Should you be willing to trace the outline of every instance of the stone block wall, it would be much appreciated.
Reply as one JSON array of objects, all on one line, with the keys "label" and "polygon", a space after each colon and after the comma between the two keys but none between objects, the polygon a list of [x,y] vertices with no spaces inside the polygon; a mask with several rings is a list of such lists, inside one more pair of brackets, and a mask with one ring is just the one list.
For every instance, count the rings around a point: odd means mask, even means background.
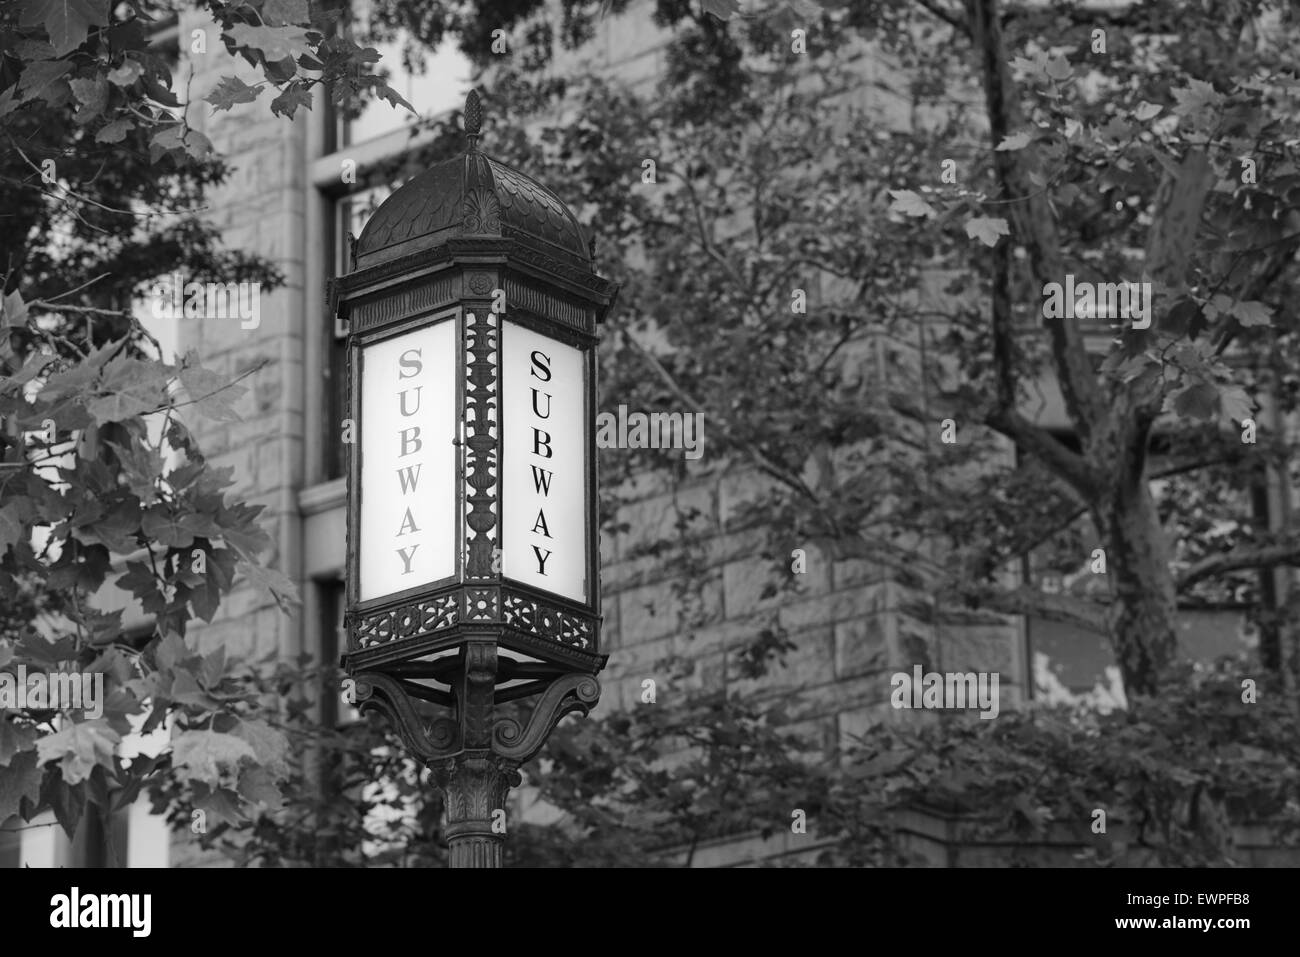
[{"label": "stone block wall", "polygon": [[[260,324],[247,329],[239,319],[203,318],[179,319],[179,353],[194,349],[206,367],[228,376],[248,374],[239,384],[248,390],[233,405],[244,421],[225,425],[193,414],[186,419],[213,467],[233,467],[236,484],[230,495],[237,500],[266,506],[262,523],[275,543],[262,559],[295,578],[298,551],[296,491],[303,483],[303,448],[306,425],[302,394],[304,335],[302,287],[308,244],[304,229],[307,164],[305,116],[293,122],[271,115],[264,98],[217,113],[202,100],[223,76],[234,74],[255,83],[257,71],[226,53],[217,28],[204,13],[189,10],[180,17],[181,69],[189,72],[189,123],[209,138],[232,171],[224,184],[210,188],[208,220],[217,227],[226,247],[258,254],[272,261],[284,274],[285,284],[274,292],[260,291]],[[295,620],[280,613],[269,595],[244,583],[226,600],[213,624],[196,623],[191,632],[202,651],[224,644],[230,654],[295,653],[300,645]],[[194,52],[194,31],[202,31],[206,52]],[[235,281],[235,276],[194,277],[196,281]]]}]

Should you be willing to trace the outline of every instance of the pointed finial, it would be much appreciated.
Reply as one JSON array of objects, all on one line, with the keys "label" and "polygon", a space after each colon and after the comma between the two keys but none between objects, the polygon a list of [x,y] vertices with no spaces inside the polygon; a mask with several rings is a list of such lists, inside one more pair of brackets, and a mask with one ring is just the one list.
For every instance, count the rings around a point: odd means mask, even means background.
[{"label": "pointed finial", "polygon": [[471,89],[467,95],[464,113],[464,123],[469,151],[477,150],[477,140],[480,132],[482,120],[482,108],[480,98],[476,89]]}]

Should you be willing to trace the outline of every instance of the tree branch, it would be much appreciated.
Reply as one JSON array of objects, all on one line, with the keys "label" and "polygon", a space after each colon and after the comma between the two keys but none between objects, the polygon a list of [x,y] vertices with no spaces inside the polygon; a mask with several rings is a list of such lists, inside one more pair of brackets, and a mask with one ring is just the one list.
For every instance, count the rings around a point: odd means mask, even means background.
[{"label": "tree branch", "polygon": [[1193,565],[1177,577],[1175,585],[1177,591],[1184,591],[1199,581],[1235,570],[1272,567],[1279,565],[1300,566],[1300,538],[1268,545],[1259,545],[1235,549],[1206,557]]},{"label": "tree branch", "polygon": [[1010,615],[1023,615],[1076,625],[1099,635],[1108,635],[1105,605],[1064,594],[1045,593],[1024,584],[1012,589],[1000,589],[992,587],[965,592],[967,601],[979,607]]},{"label": "tree branch", "polygon": [[1023,450],[1039,459],[1056,475],[1089,500],[1095,497],[1100,484],[1087,460],[1064,445],[1045,429],[1029,421],[1013,409],[996,409],[987,416],[985,422],[989,427],[1011,439]]}]

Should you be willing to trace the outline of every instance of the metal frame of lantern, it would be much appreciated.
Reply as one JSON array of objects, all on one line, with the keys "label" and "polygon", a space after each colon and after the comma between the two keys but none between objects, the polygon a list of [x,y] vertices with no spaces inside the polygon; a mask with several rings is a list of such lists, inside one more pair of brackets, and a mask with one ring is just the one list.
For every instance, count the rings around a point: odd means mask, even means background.
[{"label": "metal frame of lantern", "polygon": [[[348,409],[355,429],[348,470],[346,631],[348,647],[341,664],[355,682],[358,706],[386,714],[414,755],[431,767],[448,800],[448,835],[452,866],[500,866],[501,834],[491,826],[492,812],[503,807],[508,788],[519,783],[518,767],[536,754],[559,719],[572,711],[587,713],[600,697],[596,676],[609,656],[600,653],[599,547],[595,426],[597,328],[616,299],[618,286],[570,260],[552,255],[503,221],[495,189],[526,192],[532,182],[517,174],[502,183],[499,163],[490,169],[476,145],[481,114],[475,92],[470,94],[465,114],[468,139],[463,232],[442,243],[357,269],[356,241],[351,239],[353,272],[330,282],[330,309],[348,325]],[[456,419],[462,430],[456,446],[455,574],[420,587],[362,601],[360,597],[362,478],[365,411],[361,406],[364,350],[377,342],[440,322],[454,322]],[[511,504],[501,499],[505,395],[512,385],[502,381],[504,321],[580,350],[584,372],[586,604],[505,577],[498,562],[503,518]],[[499,704],[532,699],[534,705],[522,721],[498,711]],[[427,701],[443,712],[429,723],[411,700]],[[505,291],[504,315],[491,310],[497,289]],[[534,660],[523,661],[498,654],[499,648]]]}]

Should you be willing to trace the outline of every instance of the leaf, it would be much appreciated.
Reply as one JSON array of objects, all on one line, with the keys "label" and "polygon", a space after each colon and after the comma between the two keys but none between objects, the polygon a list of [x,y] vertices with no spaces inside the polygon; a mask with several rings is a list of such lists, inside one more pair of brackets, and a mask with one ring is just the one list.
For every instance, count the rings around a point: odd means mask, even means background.
[{"label": "leaf", "polygon": [[976,217],[966,222],[965,229],[968,237],[978,239],[989,247],[995,246],[1000,236],[1009,235],[1009,227],[1007,222],[1004,218]]},{"label": "leaf", "polygon": [[278,570],[267,568],[251,561],[243,561],[238,567],[248,580],[255,585],[269,592],[281,607],[300,604],[300,600],[296,586],[292,580]]},{"label": "leaf", "polygon": [[1062,81],[1069,78],[1072,73],[1072,67],[1068,60],[1062,56],[1054,56],[1045,64],[1045,73],[1051,78],[1055,80]]},{"label": "leaf", "polygon": [[183,148],[188,155],[197,161],[203,162],[216,151],[209,138],[204,134],[196,130],[191,129],[186,132],[183,139]]},{"label": "leaf", "polygon": [[1000,144],[996,147],[996,151],[1015,151],[1023,149],[1028,146],[1031,141],[1030,133],[1021,132],[1005,137]]},{"label": "leaf", "polygon": [[127,58],[120,65],[106,74],[107,80],[114,85],[120,87],[129,87],[143,74],[143,68],[139,62],[133,59]]},{"label": "leaf", "polygon": [[381,82],[375,85],[374,91],[376,96],[393,106],[400,106],[406,108],[409,112],[413,113],[417,112],[411,103],[399,94],[389,85]]},{"label": "leaf", "polygon": [[297,26],[255,27],[244,24],[236,24],[227,31],[226,35],[239,47],[247,47],[261,52],[268,62],[295,58],[300,55],[310,55],[311,52],[307,44],[307,30]]},{"label": "leaf", "polygon": [[76,784],[87,779],[97,763],[111,770],[115,746],[122,740],[103,718],[72,723],[64,729],[37,741],[38,762],[42,765],[59,760],[63,778],[69,784]]},{"label": "leaf", "polygon": [[17,326],[24,324],[28,312],[27,307],[18,291],[15,290],[0,297],[0,325]]},{"label": "leaf", "polygon": [[1214,385],[1204,382],[1195,382],[1173,396],[1173,411],[1180,416],[1196,419],[1207,419],[1215,417],[1219,411],[1219,391]]},{"label": "leaf", "polygon": [[1247,327],[1270,325],[1272,316],[1270,309],[1261,301],[1238,301],[1233,304],[1229,310],[1230,314],[1239,321],[1242,326]]},{"label": "leaf", "polygon": [[79,106],[73,117],[77,124],[84,125],[101,114],[107,105],[111,86],[105,79],[98,77],[88,79],[73,79],[68,81]]},{"label": "leaf", "polygon": [[239,795],[227,788],[218,788],[206,793],[201,793],[197,785],[192,808],[208,813],[218,820],[238,827],[246,819],[240,808]]},{"label": "leaf", "polygon": [[124,574],[116,580],[115,585],[122,590],[129,591],[135,598],[142,599],[158,591],[158,582],[149,566],[139,561],[128,561],[125,566],[126,570]]},{"label": "leaf", "polygon": [[936,210],[931,206],[918,194],[909,190],[888,190],[894,201],[890,207],[890,211],[902,213],[909,216],[937,216]]},{"label": "leaf", "polygon": [[84,814],[87,802],[87,788],[85,780],[73,784],[62,778],[55,776],[48,776],[45,780],[42,803],[47,803],[54,813],[56,820],[70,839],[75,835]]},{"label": "leaf", "polygon": [[1229,386],[1220,391],[1219,396],[1221,412],[1228,418],[1236,422],[1253,417],[1254,413],[1254,403],[1248,394],[1239,386]]},{"label": "leaf", "polygon": [[238,77],[232,76],[226,76],[221,79],[217,85],[204,99],[213,105],[213,109],[217,111],[231,109],[235,104],[253,102],[259,97],[260,88],[250,86]]},{"label": "leaf", "polygon": [[5,767],[10,765],[14,758],[24,752],[31,751],[40,733],[34,728],[0,718],[0,767]]},{"label": "leaf", "polygon": [[311,92],[303,86],[295,83],[290,85],[271,101],[270,106],[273,115],[282,115],[288,118],[292,119],[300,106],[311,110],[313,101]]},{"label": "leaf", "polygon": [[1162,105],[1153,104],[1143,100],[1139,104],[1134,110],[1133,115],[1136,120],[1143,122],[1152,118],[1159,114],[1163,109]]},{"label": "leaf", "polygon": [[174,150],[184,149],[183,133],[184,129],[183,124],[175,123],[162,129],[151,138],[149,143],[151,163],[157,163],[162,156]]},{"label": "leaf", "polygon": [[220,707],[220,701],[208,694],[199,684],[193,674],[182,668],[176,668],[172,685],[166,696],[177,703],[206,710],[215,710]]},{"label": "leaf", "polygon": [[75,50],[86,41],[91,26],[108,26],[108,0],[27,0],[22,12],[22,24],[30,26],[39,22],[43,25],[56,56],[62,56]]},{"label": "leaf", "polygon": [[220,786],[223,775],[233,776],[241,761],[245,758],[256,760],[254,749],[243,739],[234,735],[220,732],[191,730],[183,732],[172,740],[173,765],[180,780],[199,781],[215,788]]},{"label": "leaf", "polygon": [[104,367],[101,381],[96,390],[101,395],[85,403],[86,410],[100,423],[123,421],[165,406],[169,365],[119,355]]},{"label": "leaf", "polygon": [[179,374],[181,384],[199,412],[218,421],[243,421],[231,404],[248,390],[244,387],[233,383],[226,377],[197,365],[197,357],[191,352]]},{"label": "leaf", "polygon": [[141,521],[141,529],[148,538],[165,548],[188,548],[194,543],[194,536],[185,526],[180,516],[174,514],[169,506],[159,503],[149,508],[145,511]]},{"label": "leaf", "polygon": [[39,801],[44,773],[37,763],[37,754],[33,751],[24,751],[10,761],[7,767],[0,767],[0,822],[20,813],[20,809],[24,798],[33,806]]},{"label": "leaf", "polygon": [[16,88],[20,96],[20,102],[25,102],[43,95],[50,85],[72,69],[72,63],[63,60],[28,62],[24,67]]},{"label": "leaf", "polygon": [[280,809],[284,803],[283,796],[276,784],[272,775],[265,768],[248,768],[241,776],[238,789],[239,795],[249,802],[271,811]]},{"label": "leaf", "polygon": [[234,727],[231,732],[248,743],[253,750],[257,762],[276,778],[287,776],[289,772],[288,760],[289,746],[288,738],[281,732],[260,719],[240,720]]},{"label": "leaf", "polygon": [[95,142],[111,144],[121,142],[125,139],[127,132],[134,126],[133,121],[126,119],[117,119],[105,125],[96,133]]},{"label": "leaf", "polygon": [[741,10],[738,0],[701,0],[702,13],[710,15],[724,21],[729,20]]},{"label": "leaf", "polygon": [[1182,118],[1200,117],[1217,112],[1224,99],[1223,95],[1217,92],[1210,83],[1201,80],[1190,79],[1188,87],[1171,91],[1177,103],[1173,112]]}]

